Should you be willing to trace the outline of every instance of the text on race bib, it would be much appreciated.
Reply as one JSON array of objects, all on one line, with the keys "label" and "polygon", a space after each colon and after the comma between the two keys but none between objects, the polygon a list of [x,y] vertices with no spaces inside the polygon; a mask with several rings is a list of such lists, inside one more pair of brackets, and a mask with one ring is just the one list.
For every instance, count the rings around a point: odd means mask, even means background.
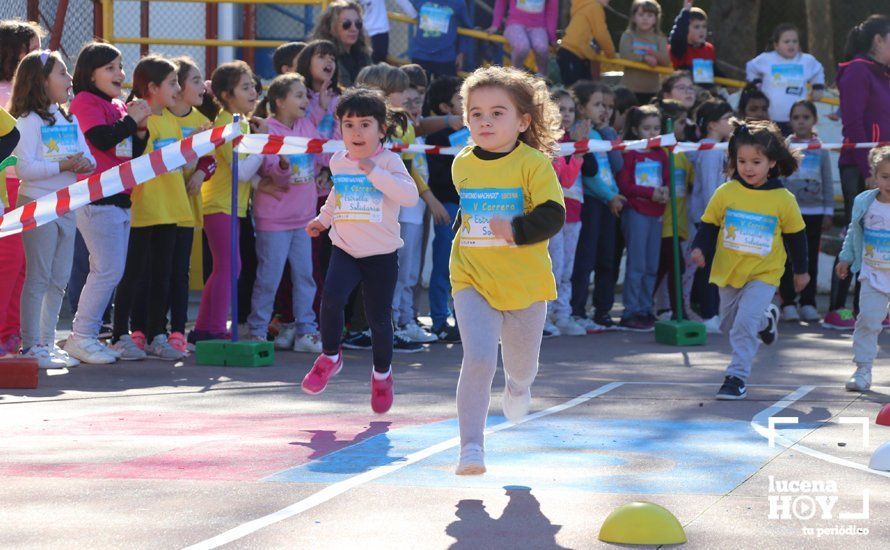
[{"label": "text on race bib", "polygon": [[693,81],[698,84],[713,84],[715,75],[714,72],[714,64],[713,60],[697,58],[698,59],[693,59],[692,67],[693,71]]},{"label": "text on race bib", "polygon": [[174,138],[164,138],[162,139],[156,139],[152,141],[152,150],[159,150],[164,147],[178,141]]},{"label": "text on race bib", "polygon": [[470,136],[470,132],[468,128],[464,127],[459,130],[453,133],[448,136],[449,142],[452,147],[465,147],[469,140]]},{"label": "text on race bib", "polygon": [[44,159],[51,161],[60,161],[80,152],[78,141],[77,126],[73,124],[58,124],[51,126],[41,126],[41,132],[42,150]]},{"label": "text on race bib", "polygon": [[[605,186],[611,189],[616,189],[617,187],[607,154],[603,152],[598,152],[594,154],[599,167],[597,174],[597,176]],[[598,137],[592,139],[602,139]]]},{"label": "text on race bib", "polygon": [[115,146],[115,156],[119,158],[128,159],[133,157],[133,142],[132,137],[128,137],[120,142]]},{"label": "text on race bib", "polygon": [[636,185],[646,187],[651,187],[653,188],[662,186],[662,179],[661,175],[662,169],[660,161],[646,160],[636,164],[635,169],[635,175]]},{"label": "text on race bib", "polygon": [[722,231],[722,242],[725,249],[732,250],[762,256],[766,256],[771,252],[775,233],[778,225],[778,217],[732,209],[727,209],[724,220]]},{"label": "text on race bib", "polygon": [[419,17],[419,25],[421,30],[426,34],[440,35],[448,32],[449,26],[453,11],[450,7],[427,3],[421,7]]},{"label": "text on race bib", "polygon": [[817,151],[805,151],[797,171],[793,177],[794,179],[815,180],[821,180],[821,154]]},{"label": "text on race bib", "polygon": [[334,128],[334,119],[331,113],[326,113],[325,115],[319,123],[317,128],[319,133],[323,138],[328,139],[332,137]]},{"label": "text on race bib", "polygon": [[778,88],[784,88],[786,93],[794,95],[802,95],[804,87],[804,67],[800,64],[792,63],[786,64],[776,64],[771,67],[771,77],[774,85]]},{"label": "text on race bib", "polygon": [[633,40],[632,45],[633,52],[637,55],[641,56],[650,55],[654,55],[658,50],[658,45],[654,43],[650,43],[636,40]]},{"label": "text on race bib", "polygon": [[297,154],[295,155],[288,155],[288,159],[290,163],[290,178],[289,183],[293,185],[304,185],[314,182],[315,174],[315,168],[314,155],[310,154]]},{"label": "text on race bib", "polygon": [[182,127],[181,130],[184,139],[189,137],[194,134],[198,130],[197,128],[189,127]]},{"label": "text on race bib", "polygon": [[382,208],[384,195],[381,191],[375,188],[364,174],[339,174],[333,175],[334,187],[333,191],[335,200],[334,221],[352,221],[378,223],[382,222],[383,216]]},{"label": "text on race bib", "polygon": [[677,199],[684,198],[687,192],[687,185],[686,180],[687,174],[685,169],[679,168],[675,168],[674,173],[674,178],[675,194]]},{"label": "text on race bib", "polygon": [[521,11],[534,14],[541,13],[544,9],[545,4],[546,0],[516,0],[516,7]]},{"label": "text on race bib", "polygon": [[886,271],[890,271],[890,230],[875,229],[865,228],[864,232],[863,247],[863,261],[871,268],[875,270]]},{"label": "text on race bib", "polygon": [[509,219],[523,214],[524,199],[521,187],[509,188],[462,189],[460,193],[461,225],[459,230],[460,240],[460,245],[464,247],[501,247],[508,246],[507,242],[494,236],[490,227],[490,220],[495,217]]}]

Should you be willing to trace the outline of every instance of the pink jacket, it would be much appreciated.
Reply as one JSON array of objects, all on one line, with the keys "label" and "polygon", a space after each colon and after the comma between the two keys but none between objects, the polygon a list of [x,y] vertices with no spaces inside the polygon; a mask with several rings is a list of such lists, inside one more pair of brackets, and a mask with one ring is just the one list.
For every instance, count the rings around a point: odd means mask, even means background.
[{"label": "pink jacket", "polygon": [[[659,217],[663,215],[665,208],[664,204],[652,200],[653,193],[656,187],[666,186],[670,180],[669,159],[664,149],[659,148],[643,151],[637,151],[633,150],[624,152],[624,167],[618,175],[618,185],[621,192],[628,200],[628,205],[641,214],[654,217]],[[642,175],[637,175],[637,166],[646,161],[654,161],[660,163],[660,177],[656,185],[655,180],[650,180],[649,185],[641,185]],[[649,177],[653,174],[645,174]]]},{"label": "pink jacket", "polygon": [[[350,159],[346,151],[334,153],[330,165],[335,182],[334,191],[329,195],[317,218],[326,227],[331,227],[330,236],[333,244],[355,258],[359,258],[392,253],[403,246],[398,219],[400,208],[414,206],[419,198],[416,186],[399,155],[385,149],[381,146],[376,154],[370,158],[377,166],[365,177],[359,169],[357,161]],[[366,178],[372,188],[361,183]],[[352,175],[352,181],[347,181]]]},{"label": "pink jacket", "polygon": [[[265,155],[260,171],[262,175],[271,177],[276,183],[288,184],[288,189],[280,199],[268,193],[256,192],[253,197],[253,212],[256,231],[284,231],[304,228],[315,217],[318,193],[315,181],[315,177],[321,167],[318,155],[288,155],[291,165],[285,169],[280,168],[280,155]],[[319,138],[315,125],[307,116],[297,120],[291,129],[272,117],[267,119],[270,135],[294,136],[312,138]]]},{"label": "pink jacket", "polygon": [[[506,25],[517,24],[530,28],[546,28],[550,43],[555,43],[559,4],[559,0],[523,0],[521,6],[534,10],[531,6],[537,6],[544,5],[540,12],[534,13],[524,10],[517,6],[517,0],[509,0],[509,12],[507,18]],[[493,11],[492,26],[499,27],[503,19],[507,0],[495,0]]]},{"label": "pink jacket", "polygon": [[[84,90],[75,96],[70,105],[70,112],[76,116],[81,130],[85,134],[92,128],[96,126],[110,125],[127,116],[127,108],[123,101],[116,99],[108,100],[90,92]],[[128,157],[118,157],[116,153],[117,148],[104,151],[97,149],[87,140],[91,152],[96,161],[96,169],[94,173],[100,173],[131,159]],[[131,190],[125,190],[124,194],[130,194]],[[128,138],[131,146],[132,146],[132,138]]]},{"label": "pink jacket", "polygon": [[[571,155],[568,161],[563,155],[553,160],[553,166],[560,183],[564,190],[569,190],[573,188],[577,180],[580,175],[583,162],[581,158]],[[568,195],[564,196],[566,215],[566,223],[580,222],[581,202],[572,198]]]}]

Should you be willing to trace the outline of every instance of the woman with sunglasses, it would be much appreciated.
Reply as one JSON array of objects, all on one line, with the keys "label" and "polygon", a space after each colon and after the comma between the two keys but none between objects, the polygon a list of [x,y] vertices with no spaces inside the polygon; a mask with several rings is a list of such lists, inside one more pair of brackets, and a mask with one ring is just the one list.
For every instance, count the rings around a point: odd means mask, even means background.
[{"label": "woman with sunglasses", "polygon": [[362,19],[362,8],[358,3],[352,0],[334,0],[323,13],[313,33],[312,38],[328,40],[334,43],[337,47],[338,53],[337,58],[339,78],[339,84],[343,87],[351,87],[356,76],[362,68],[372,63],[368,42]]}]

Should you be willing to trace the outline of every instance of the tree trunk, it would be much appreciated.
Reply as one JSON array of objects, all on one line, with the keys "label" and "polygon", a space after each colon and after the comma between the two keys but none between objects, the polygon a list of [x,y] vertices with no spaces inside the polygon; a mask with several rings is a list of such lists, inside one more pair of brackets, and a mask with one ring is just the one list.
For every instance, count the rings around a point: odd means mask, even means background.
[{"label": "tree trunk", "polygon": [[831,3],[824,0],[805,0],[807,27],[807,51],[818,59],[824,65],[826,77],[826,84],[834,81],[836,67],[831,7]]},{"label": "tree trunk", "polygon": [[758,21],[761,0],[713,0],[708,11],[709,29],[717,54],[719,71],[732,78],[744,79],[744,68],[746,63],[755,56],[758,50],[756,42]]}]

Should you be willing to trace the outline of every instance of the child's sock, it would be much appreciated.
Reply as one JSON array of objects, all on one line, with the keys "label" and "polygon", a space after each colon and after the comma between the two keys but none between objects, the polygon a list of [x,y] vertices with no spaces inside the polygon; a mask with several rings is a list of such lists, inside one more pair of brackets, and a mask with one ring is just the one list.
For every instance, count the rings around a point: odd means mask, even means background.
[{"label": "child's sock", "polygon": [[377,371],[378,370],[373,370],[373,375],[374,379],[378,381],[387,379],[391,374],[392,371],[391,366],[387,369],[387,371],[382,373]]},{"label": "child's sock", "polygon": [[325,353],[324,355],[333,362],[337,362],[339,360],[340,354],[339,352],[333,355]]}]

